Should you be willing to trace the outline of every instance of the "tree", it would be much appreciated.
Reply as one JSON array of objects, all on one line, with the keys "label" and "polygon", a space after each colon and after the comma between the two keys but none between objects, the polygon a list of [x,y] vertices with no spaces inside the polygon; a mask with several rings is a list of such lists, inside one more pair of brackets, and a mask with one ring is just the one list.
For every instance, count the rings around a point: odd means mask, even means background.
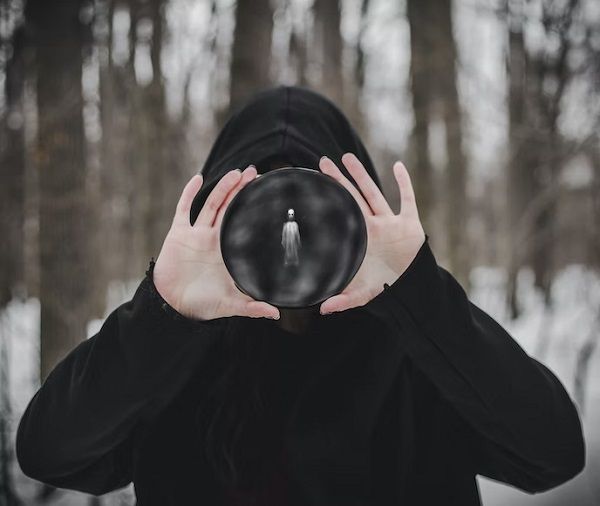
[{"label": "tree", "polygon": [[313,32],[314,36],[313,47],[313,53],[318,66],[320,77],[318,84],[320,91],[336,103],[343,106],[344,100],[344,83],[342,67],[342,54],[343,44],[340,30],[341,16],[341,8],[339,0],[315,0],[313,7],[314,13],[314,23]]},{"label": "tree", "polygon": [[[425,229],[431,231],[433,227],[432,216],[434,209],[439,209],[443,212],[449,268],[467,291],[469,286],[469,251],[466,224],[469,209],[466,189],[467,173],[467,161],[463,150],[462,115],[456,82],[457,76],[456,66],[457,52],[452,30],[452,4],[450,0],[407,0],[407,13],[411,36],[411,64],[410,71],[414,121],[411,143],[412,158],[411,163],[415,171],[415,191],[420,204],[420,211]],[[444,125],[446,161],[443,180],[444,194],[436,192],[436,185],[429,147],[429,128],[433,121],[440,121]]]},{"label": "tree", "polygon": [[[229,112],[233,111],[238,107],[255,92],[272,84],[270,68],[271,62],[271,42],[273,30],[273,12],[270,0],[237,0],[234,37],[231,62],[230,85],[230,97]],[[218,121],[221,126],[225,118],[221,113]]]},{"label": "tree", "polygon": [[87,237],[86,158],[82,111],[82,54],[84,38],[84,28],[79,17],[81,5],[80,0],[66,0],[56,3],[43,0],[29,0],[26,6],[25,15],[28,29],[32,34],[34,43],[38,125],[35,160],[38,173],[40,198],[39,219],[41,333],[41,379],[44,380],[53,367],[85,336],[89,312],[89,292],[87,288],[89,276]]},{"label": "tree", "polygon": [[563,95],[573,74],[568,65],[568,58],[572,45],[570,32],[578,5],[578,0],[570,0],[562,6],[546,1],[542,2],[541,21],[545,29],[545,37],[553,39],[556,43],[553,50],[542,49],[535,52],[526,50],[523,29],[524,21],[523,2],[512,3],[507,18],[509,48],[507,66],[509,78],[509,156],[507,168],[507,272],[508,276],[507,293],[509,308],[513,317],[517,317],[520,311],[516,293],[516,279],[519,268],[524,265],[529,265],[533,268],[536,286],[541,289],[547,305],[551,303],[550,289],[556,267],[554,257],[557,240],[556,218],[560,189],[559,175],[567,157],[564,140],[557,129]]},{"label": "tree", "polygon": [[24,26],[19,26],[11,36],[12,54],[6,65],[5,93],[6,99],[6,109],[0,128],[3,133],[3,140],[0,144],[0,176],[2,183],[0,187],[0,229],[5,245],[0,251],[0,308],[10,301],[15,291],[25,283],[24,266],[24,247],[25,171],[24,98],[26,35]]}]

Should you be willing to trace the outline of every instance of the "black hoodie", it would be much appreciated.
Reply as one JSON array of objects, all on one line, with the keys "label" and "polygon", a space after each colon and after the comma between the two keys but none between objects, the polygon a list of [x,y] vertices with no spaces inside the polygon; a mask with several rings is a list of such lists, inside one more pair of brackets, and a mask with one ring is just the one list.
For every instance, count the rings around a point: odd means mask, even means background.
[{"label": "black hoodie", "polygon": [[368,152],[345,116],[333,103],[323,96],[305,88],[286,86],[282,86],[257,93],[242,107],[233,113],[219,134],[202,169],[204,180],[203,186],[194,200],[191,210],[191,222],[194,223],[206,199],[220,178],[232,169],[244,168],[253,163],[260,175],[271,170],[274,163],[284,162],[290,165],[318,170],[319,159],[325,155],[335,162],[346,177],[356,185],[341,161],[342,154],[352,152],[361,160],[367,171],[381,190],[381,184]]},{"label": "black hoodie", "polygon": [[[30,402],[20,422],[17,435],[17,458],[26,475],[56,486],[101,494],[134,482],[138,505],[225,505],[195,439],[192,415],[198,392],[211,386],[199,378],[211,378],[207,371],[225,366],[215,358],[224,334],[232,329],[282,344],[278,351],[293,349],[303,353],[274,357],[274,385],[281,385],[284,432],[272,432],[285,451],[283,466],[289,489],[288,504],[308,506],[481,504],[475,476],[481,474],[530,492],[539,492],[563,483],[581,471],[586,456],[578,411],[554,373],[527,354],[497,322],[471,302],[454,277],[437,263],[427,240],[407,270],[366,305],[319,319],[307,337],[288,333],[269,320],[237,317],[198,321],[182,317],[161,298],[152,281],[153,261],[131,300],[114,309],[96,335],[78,345],[57,365]],[[270,156],[284,157],[291,163],[315,168],[319,157],[325,153],[338,162],[343,151],[354,151],[373,174],[373,168],[364,148],[334,105],[306,90],[284,86],[260,95],[231,119],[219,137],[204,169],[207,181],[213,182],[228,169],[253,163],[263,172]]]}]

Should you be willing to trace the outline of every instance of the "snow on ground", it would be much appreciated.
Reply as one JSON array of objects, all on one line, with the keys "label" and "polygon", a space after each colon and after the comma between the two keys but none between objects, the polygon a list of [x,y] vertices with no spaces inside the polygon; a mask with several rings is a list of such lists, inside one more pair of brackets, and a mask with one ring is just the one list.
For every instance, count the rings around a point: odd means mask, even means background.
[{"label": "snow on ground", "polygon": [[[471,300],[501,323],[525,350],[529,354],[544,363],[559,377],[571,395],[575,397],[575,373],[578,353],[584,343],[595,338],[600,331],[599,317],[600,307],[600,276],[581,265],[571,265],[557,276],[552,288],[552,308],[545,308],[540,293],[534,289],[532,273],[528,270],[522,270],[519,276],[518,291],[522,305],[522,316],[513,321],[509,320],[504,302],[504,278],[501,270],[481,267],[472,270]],[[590,359],[584,399],[584,409],[581,413],[587,445],[587,460],[585,470],[573,480],[548,492],[532,495],[521,492],[514,488],[480,477],[478,481],[484,506],[555,506],[567,504],[571,506],[600,506],[600,350],[600,340]],[[22,412],[38,387],[39,345],[39,300],[31,299],[24,302],[12,301],[0,314],[0,337],[8,355],[12,413],[11,417],[12,441]],[[18,494],[29,506],[37,504],[34,498],[40,489],[40,484],[24,476],[15,460],[13,475]],[[114,283],[107,294],[107,314],[121,303],[131,298],[140,280],[128,283]],[[132,485],[122,490],[103,496],[100,503],[105,506],[127,506],[135,503]],[[52,506],[66,506],[87,504],[89,495],[59,490],[48,504]],[[88,337],[96,333],[104,320],[95,320],[88,324]]]}]

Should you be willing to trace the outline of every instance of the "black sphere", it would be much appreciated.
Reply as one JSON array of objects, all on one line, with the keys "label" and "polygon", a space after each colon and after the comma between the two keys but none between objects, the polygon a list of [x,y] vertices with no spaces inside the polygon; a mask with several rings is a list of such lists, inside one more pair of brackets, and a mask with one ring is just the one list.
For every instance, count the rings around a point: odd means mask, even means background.
[{"label": "black sphere", "polygon": [[316,170],[299,167],[286,167],[273,170],[256,178],[241,189],[231,201],[223,217],[220,233],[220,244],[223,260],[237,287],[252,298],[266,302],[280,308],[304,308],[315,305],[340,292],[350,283],[363,261],[367,245],[367,229],[362,211],[350,193],[336,180]]}]

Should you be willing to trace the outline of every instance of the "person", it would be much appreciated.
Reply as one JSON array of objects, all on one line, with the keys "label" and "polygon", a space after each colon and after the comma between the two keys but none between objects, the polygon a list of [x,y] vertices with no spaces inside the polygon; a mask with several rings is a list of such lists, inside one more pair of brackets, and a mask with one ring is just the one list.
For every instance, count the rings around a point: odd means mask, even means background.
[{"label": "person", "polygon": [[282,230],[281,243],[284,253],[284,266],[292,265],[293,266],[298,265],[299,261],[299,256],[298,252],[301,247],[301,240],[299,232],[299,227],[295,219],[295,211],[292,209],[288,209],[287,221],[283,225]]},{"label": "person", "polygon": [[[399,214],[388,206],[369,154],[342,112],[329,100],[306,88],[282,86],[260,92],[233,114],[217,138],[201,174],[193,176],[182,191],[172,224],[155,263],[153,259],[133,297],[109,314],[98,333],[76,346],[53,370],[30,401],[20,421],[16,441],[17,459],[26,475],[52,485],[99,495],[134,483],[137,505],[303,505],[480,505],[476,476],[482,475],[532,493],[554,488],[577,475],[585,464],[585,448],[578,411],[560,381],[546,366],[528,355],[497,322],[472,302],[450,272],[439,266],[421,224],[409,175],[401,162],[391,168],[402,199]],[[314,168],[339,181],[358,202],[367,223],[368,247],[361,267],[348,286],[313,310],[290,314],[284,326],[285,311],[240,293],[227,273],[219,254],[218,231],[226,206],[242,188],[260,174],[286,165]]]}]

